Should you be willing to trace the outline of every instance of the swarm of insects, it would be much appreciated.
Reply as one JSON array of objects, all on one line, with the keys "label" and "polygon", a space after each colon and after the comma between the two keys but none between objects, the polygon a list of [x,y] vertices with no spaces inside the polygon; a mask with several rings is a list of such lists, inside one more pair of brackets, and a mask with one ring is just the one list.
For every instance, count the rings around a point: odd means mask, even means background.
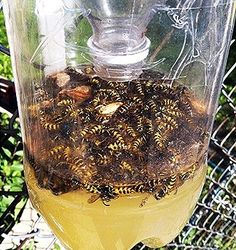
[{"label": "swarm of insects", "polygon": [[37,89],[41,96],[28,109],[28,118],[34,126],[39,128],[37,131],[42,131],[43,137],[40,133],[36,136],[45,143],[35,146],[37,150],[33,150],[26,144],[26,157],[34,170],[39,186],[49,189],[56,195],[80,188],[86,190],[92,194],[90,202],[101,199],[105,205],[111,200],[123,195],[135,193],[144,193],[151,194],[158,200],[175,190],[187,180],[193,177],[195,172],[201,166],[191,157],[193,145],[204,145],[205,136],[204,129],[206,122],[206,114],[204,108],[199,109],[198,101],[194,96],[190,89],[173,80],[165,80],[162,74],[146,70],[139,79],[126,82],[110,82],[97,77],[91,66],[80,69],[70,67],[59,73],[47,77]]}]

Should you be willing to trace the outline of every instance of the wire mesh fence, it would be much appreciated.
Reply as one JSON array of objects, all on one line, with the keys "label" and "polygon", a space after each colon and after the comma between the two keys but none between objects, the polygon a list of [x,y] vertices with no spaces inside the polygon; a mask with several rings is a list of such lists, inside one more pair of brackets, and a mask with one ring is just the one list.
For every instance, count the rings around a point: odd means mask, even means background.
[{"label": "wire mesh fence", "polygon": [[[220,104],[218,108],[210,144],[208,163],[209,165],[204,189],[191,218],[183,230],[176,239],[165,247],[165,249],[180,249],[232,250],[236,249],[236,145],[236,125],[235,121],[236,109],[236,87],[231,84],[231,88],[227,84],[227,77],[231,74],[236,71],[236,63],[234,63],[226,73],[220,99]],[[13,197],[12,202],[0,217],[0,235],[1,249],[9,249],[9,240],[11,243],[11,248],[20,249],[32,239],[36,242],[44,241],[46,239],[47,243],[43,244],[43,248],[39,247],[35,249],[52,249],[56,240],[49,229],[41,228],[42,219],[26,202],[28,195],[24,184],[21,191],[0,191],[1,195]],[[22,148],[21,138],[19,134],[19,130],[14,127],[18,114],[16,104],[13,82],[0,78],[0,107],[12,114],[7,126],[0,128],[0,152],[5,158],[9,157],[3,149],[6,148],[13,153]],[[14,230],[17,224],[21,226],[28,224],[26,232]],[[151,248],[145,247],[141,242],[131,250],[146,250]],[[9,55],[9,50],[0,44],[0,52]],[[16,216],[14,217],[18,204],[23,202]],[[236,42],[233,39],[232,46],[236,46]],[[14,144],[10,139],[11,136],[15,139]],[[22,213],[28,213],[28,216],[22,216]],[[6,245],[6,238],[8,240]]]}]

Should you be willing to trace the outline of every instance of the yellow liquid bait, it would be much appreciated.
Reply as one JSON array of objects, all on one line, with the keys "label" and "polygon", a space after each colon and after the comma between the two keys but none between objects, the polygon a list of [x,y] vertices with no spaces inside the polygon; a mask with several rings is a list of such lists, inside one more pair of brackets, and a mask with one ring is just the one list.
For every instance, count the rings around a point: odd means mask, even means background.
[{"label": "yellow liquid bait", "polygon": [[182,229],[190,217],[198,199],[204,182],[205,174],[205,168],[200,168],[193,179],[188,180],[176,191],[157,201],[151,194],[143,207],[139,207],[146,194],[134,194],[127,196],[120,197],[110,202],[110,206],[106,206],[99,200],[91,204],[87,201],[92,195],[84,191],[75,191],[57,196],[53,195],[50,191],[38,187],[32,170],[26,166],[26,175],[29,193],[32,202],[34,206],[42,215],[60,241],[67,249],[80,250],[127,250],[131,248],[140,241],[151,247],[160,247],[165,245],[175,238]]}]

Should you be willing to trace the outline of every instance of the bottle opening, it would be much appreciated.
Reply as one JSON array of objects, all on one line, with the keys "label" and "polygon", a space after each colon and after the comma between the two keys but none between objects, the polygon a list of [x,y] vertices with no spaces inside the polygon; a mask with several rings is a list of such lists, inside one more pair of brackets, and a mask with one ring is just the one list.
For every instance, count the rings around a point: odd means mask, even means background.
[{"label": "bottle opening", "polygon": [[102,43],[104,48],[98,47],[93,35],[88,41],[88,46],[90,50],[91,55],[93,59],[94,67],[95,72],[104,79],[109,80],[122,81],[126,81],[130,80],[135,79],[142,73],[142,68],[144,64],[145,60],[148,55],[150,46],[151,43],[149,39],[145,37],[140,45],[133,48],[129,45],[136,45],[134,41],[129,43],[129,40],[122,40],[117,39],[112,35],[106,37],[106,42]]}]

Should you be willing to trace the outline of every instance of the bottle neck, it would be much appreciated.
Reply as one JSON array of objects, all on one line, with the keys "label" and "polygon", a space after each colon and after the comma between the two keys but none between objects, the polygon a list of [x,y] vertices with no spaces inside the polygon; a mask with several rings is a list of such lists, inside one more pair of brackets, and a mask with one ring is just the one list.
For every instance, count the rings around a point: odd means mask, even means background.
[{"label": "bottle neck", "polygon": [[[93,38],[95,38],[93,35],[88,41],[88,45],[93,60],[94,68],[95,72],[102,78],[107,80],[120,81],[127,81],[135,79],[142,73],[142,68],[148,55],[150,46],[150,41],[147,37],[143,37],[141,42],[138,46],[132,47],[128,45],[127,41],[122,41],[114,37],[110,37],[111,41],[106,41],[109,45],[108,49],[103,42],[100,47],[100,44]],[[109,40],[109,36],[105,39]],[[124,42],[122,47],[121,42]]]}]

